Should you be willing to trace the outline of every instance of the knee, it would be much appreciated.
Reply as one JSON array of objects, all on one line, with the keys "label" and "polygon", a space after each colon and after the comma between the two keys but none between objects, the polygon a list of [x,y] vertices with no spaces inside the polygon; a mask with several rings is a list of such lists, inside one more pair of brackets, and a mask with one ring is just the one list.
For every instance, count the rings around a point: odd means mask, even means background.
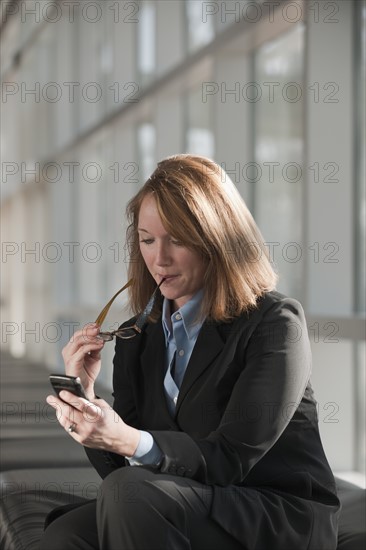
[{"label": "knee", "polygon": [[108,475],[104,480],[101,485],[98,498],[98,502],[107,505],[116,506],[120,509],[123,507],[131,508],[131,504],[140,503],[146,496],[147,487],[146,480],[150,472],[143,468],[137,467],[125,467],[117,470]]}]

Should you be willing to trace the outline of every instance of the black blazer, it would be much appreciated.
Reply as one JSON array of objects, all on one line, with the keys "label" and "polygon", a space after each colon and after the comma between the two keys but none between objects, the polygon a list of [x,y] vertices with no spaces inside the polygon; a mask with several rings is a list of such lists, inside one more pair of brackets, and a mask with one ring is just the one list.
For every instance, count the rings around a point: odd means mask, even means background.
[{"label": "black blazer", "polygon": [[[161,322],[149,324],[143,334],[130,340],[117,339],[113,378],[114,392],[114,408],[127,424],[151,432],[165,456],[159,468],[161,472],[189,477],[214,487],[214,499],[211,514],[222,526],[248,548],[259,548],[287,550],[289,540],[300,549],[314,548],[323,550],[336,548],[337,518],[339,506],[334,479],[323,450],[318,430],[316,405],[309,380],[311,369],[311,353],[303,310],[299,303],[276,292],[270,292],[258,301],[258,307],[228,323],[204,322],[196,342],[181,386],[174,419],[170,416],[164,392],[165,341]],[[122,456],[88,449],[86,453],[103,478],[116,468],[128,464]],[[280,538],[280,530],[293,530],[294,539]]]}]

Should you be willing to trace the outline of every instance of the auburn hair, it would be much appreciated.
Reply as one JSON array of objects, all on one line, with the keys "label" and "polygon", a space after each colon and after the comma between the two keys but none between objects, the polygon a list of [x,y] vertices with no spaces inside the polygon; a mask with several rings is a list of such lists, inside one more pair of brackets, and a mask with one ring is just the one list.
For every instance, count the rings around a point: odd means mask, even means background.
[{"label": "auburn hair", "polygon": [[[256,306],[257,301],[264,293],[274,289],[277,281],[277,276],[272,265],[262,236],[250,212],[235,186],[225,171],[217,164],[208,158],[187,154],[179,154],[165,159],[159,162],[156,169],[136,195],[129,201],[126,211],[129,223],[126,236],[129,255],[128,275],[137,282],[130,287],[130,307],[135,314],[142,311],[156,286],[156,282],[148,270],[141,255],[137,229],[141,203],[146,196],[150,195],[154,197],[162,223],[169,235],[200,255],[207,264],[204,280],[204,294],[201,309],[201,315],[212,321],[226,322]],[[151,319],[156,321],[160,314],[162,301],[158,302]]]}]

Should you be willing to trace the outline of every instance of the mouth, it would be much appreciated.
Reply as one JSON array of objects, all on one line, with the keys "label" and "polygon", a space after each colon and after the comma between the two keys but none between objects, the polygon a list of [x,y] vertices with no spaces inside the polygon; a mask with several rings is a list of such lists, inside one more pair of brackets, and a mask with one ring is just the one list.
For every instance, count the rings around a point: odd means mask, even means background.
[{"label": "mouth", "polygon": [[167,283],[178,277],[178,275],[163,275],[159,274],[158,276],[161,278],[161,282]]}]

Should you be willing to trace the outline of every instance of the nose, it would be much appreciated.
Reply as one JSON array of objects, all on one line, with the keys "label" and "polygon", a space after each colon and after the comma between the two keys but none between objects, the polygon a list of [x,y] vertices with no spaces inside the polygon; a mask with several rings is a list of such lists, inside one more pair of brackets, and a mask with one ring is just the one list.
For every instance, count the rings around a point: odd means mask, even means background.
[{"label": "nose", "polygon": [[167,243],[162,242],[157,244],[155,260],[156,265],[159,266],[166,266],[171,264],[171,256],[169,251],[169,247]]}]

